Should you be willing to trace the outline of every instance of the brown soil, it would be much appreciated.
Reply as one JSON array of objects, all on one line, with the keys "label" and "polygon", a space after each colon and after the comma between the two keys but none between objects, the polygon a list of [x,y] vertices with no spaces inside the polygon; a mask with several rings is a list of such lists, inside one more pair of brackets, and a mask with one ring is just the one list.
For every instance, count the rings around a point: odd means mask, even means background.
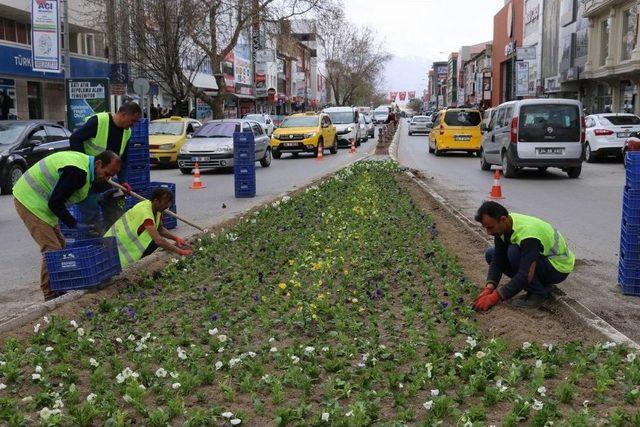
[{"label": "brown soil", "polygon": [[393,134],[391,134],[385,138],[379,137],[378,144],[377,142],[375,153],[377,155],[385,155],[389,154],[389,147],[393,140],[394,135],[395,135],[395,131],[397,131],[397,127],[393,133]]},{"label": "brown soil", "polygon": [[[515,343],[520,343],[525,341],[543,343],[560,343],[570,341],[579,341],[589,344],[606,341],[606,338],[596,331],[588,327],[559,303],[553,300],[546,303],[540,310],[525,310],[512,308],[506,303],[502,303],[485,313],[478,316],[480,323],[491,337],[499,337]],[[487,268],[483,255],[487,247],[486,242],[466,231],[455,218],[454,218],[408,176],[402,175],[399,179],[401,185],[408,190],[418,207],[430,215],[436,225],[440,241],[446,246],[470,279],[477,284],[479,291],[484,287]]]}]

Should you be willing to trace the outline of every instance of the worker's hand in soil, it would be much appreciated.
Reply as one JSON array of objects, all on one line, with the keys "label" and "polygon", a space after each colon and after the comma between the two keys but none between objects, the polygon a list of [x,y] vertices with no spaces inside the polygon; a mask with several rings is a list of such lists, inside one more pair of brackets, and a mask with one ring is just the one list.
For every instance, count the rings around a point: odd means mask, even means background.
[{"label": "worker's hand in soil", "polygon": [[122,182],[124,183],[119,184],[126,189],[127,193],[131,193],[132,189],[130,185],[126,182]]},{"label": "worker's hand in soil", "polygon": [[487,285],[484,289],[478,296],[474,301],[474,304],[478,302],[481,298],[494,292],[493,286]]},{"label": "worker's hand in soil", "polygon": [[186,240],[180,237],[176,236],[174,239],[175,242],[177,246],[181,248],[184,247],[190,247],[190,246],[186,241]]},{"label": "worker's hand in soil", "polygon": [[474,303],[473,308],[478,311],[486,311],[495,305],[498,304],[501,300],[500,294],[497,292],[493,292],[484,296]]},{"label": "worker's hand in soil", "polygon": [[187,256],[192,254],[193,252],[193,250],[189,249],[177,249],[177,253],[182,256]]}]

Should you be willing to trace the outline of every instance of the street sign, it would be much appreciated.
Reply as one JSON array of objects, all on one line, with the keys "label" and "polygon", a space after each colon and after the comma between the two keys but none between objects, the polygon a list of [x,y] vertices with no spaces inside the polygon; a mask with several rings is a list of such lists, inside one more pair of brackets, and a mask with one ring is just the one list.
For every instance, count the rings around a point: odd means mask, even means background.
[{"label": "street sign", "polygon": [[536,48],[535,46],[533,47],[519,47],[516,49],[517,53],[516,52],[517,60],[535,60],[536,58]]},{"label": "street sign", "polygon": [[142,96],[146,95],[149,91],[150,87],[149,81],[147,79],[143,78],[136,78],[133,83],[133,87],[134,91],[137,95]]},{"label": "street sign", "polygon": [[118,95],[122,96],[123,95],[127,95],[127,85],[125,84],[112,84],[111,87],[111,95]]},{"label": "street sign", "polygon": [[66,79],[67,128],[73,131],[81,126],[88,117],[100,112],[110,111],[109,79],[103,78],[78,78],[76,79]]},{"label": "street sign", "polygon": [[127,63],[116,63],[112,64],[111,63],[110,81],[114,87],[117,83],[119,85],[124,85],[128,84],[129,80],[129,69]]}]

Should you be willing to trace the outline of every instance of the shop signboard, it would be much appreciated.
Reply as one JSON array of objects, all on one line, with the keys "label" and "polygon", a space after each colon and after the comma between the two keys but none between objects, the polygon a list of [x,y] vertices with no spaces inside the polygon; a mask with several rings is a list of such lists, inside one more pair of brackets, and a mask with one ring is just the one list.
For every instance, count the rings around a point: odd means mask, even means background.
[{"label": "shop signboard", "polygon": [[66,79],[67,128],[73,131],[84,123],[86,118],[99,112],[110,111],[110,102],[109,79],[103,78],[78,78],[76,79]]},{"label": "shop signboard", "polygon": [[516,96],[529,96],[529,63],[525,61],[516,61]]},{"label": "shop signboard", "polygon": [[196,118],[199,120],[208,119],[213,117],[211,106],[203,101],[199,98],[197,98],[196,101]]},{"label": "shop signboard", "polygon": [[60,33],[59,0],[32,0],[31,17],[31,31],[32,47],[31,51],[33,71],[44,72],[62,72],[62,67],[60,49]]},{"label": "shop signboard", "polygon": [[267,64],[263,62],[259,62],[255,64],[255,93],[257,97],[266,97],[267,95],[266,79],[267,69]]}]

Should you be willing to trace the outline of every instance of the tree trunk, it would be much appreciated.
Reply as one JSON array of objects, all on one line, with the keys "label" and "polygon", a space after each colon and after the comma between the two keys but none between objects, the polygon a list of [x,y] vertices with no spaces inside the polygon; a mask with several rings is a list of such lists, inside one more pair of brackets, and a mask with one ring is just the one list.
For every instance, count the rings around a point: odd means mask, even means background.
[{"label": "tree trunk", "polygon": [[213,119],[224,119],[224,101],[226,93],[226,82],[223,75],[217,75],[216,78],[216,82],[218,86],[218,92],[216,96],[212,97],[210,105],[212,109]]}]

